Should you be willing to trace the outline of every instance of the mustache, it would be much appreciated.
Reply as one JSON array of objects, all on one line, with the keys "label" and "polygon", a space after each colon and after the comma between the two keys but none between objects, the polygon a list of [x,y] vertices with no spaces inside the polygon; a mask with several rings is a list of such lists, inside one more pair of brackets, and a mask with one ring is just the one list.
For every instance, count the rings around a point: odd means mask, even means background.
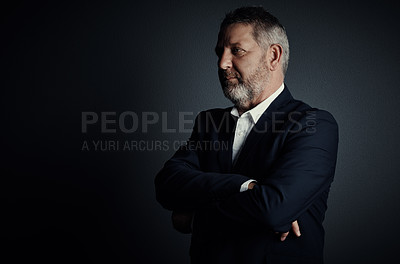
[{"label": "mustache", "polygon": [[226,70],[220,70],[219,73],[220,78],[225,79],[233,78],[237,78],[237,79],[241,80],[241,78],[239,74],[239,73]]}]

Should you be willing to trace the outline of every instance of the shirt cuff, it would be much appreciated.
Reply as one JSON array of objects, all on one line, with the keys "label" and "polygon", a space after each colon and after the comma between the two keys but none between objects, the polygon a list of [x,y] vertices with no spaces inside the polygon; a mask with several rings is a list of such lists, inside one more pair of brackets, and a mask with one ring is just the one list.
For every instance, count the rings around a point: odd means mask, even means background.
[{"label": "shirt cuff", "polygon": [[240,188],[240,192],[243,192],[248,190],[248,187],[251,182],[256,182],[255,180],[251,179],[247,181],[242,184]]}]

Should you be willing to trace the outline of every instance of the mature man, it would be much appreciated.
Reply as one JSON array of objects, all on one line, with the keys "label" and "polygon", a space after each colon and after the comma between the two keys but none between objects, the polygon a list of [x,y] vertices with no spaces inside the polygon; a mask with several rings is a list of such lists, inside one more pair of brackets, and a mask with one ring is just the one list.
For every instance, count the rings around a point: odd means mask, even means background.
[{"label": "mature man", "polygon": [[[179,149],[158,174],[155,180],[157,200],[166,208],[173,211],[173,225],[182,232],[192,232],[190,253],[192,263],[323,263],[324,230],[322,224],[327,206],[328,191],[333,180],[336,161],[338,137],[338,127],[332,115],[325,111],[313,108],[303,102],[293,99],[284,81],[289,59],[289,45],[284,28],[275,17],[260,7],[244,7],[227,14],[221,25],[215,50],[218,56],[219,78],[225,95],[235,106],[227,109],[214,109],[202,112],[198,116],[188,145]],[[204,144],[217,142],[221,144]]]}]

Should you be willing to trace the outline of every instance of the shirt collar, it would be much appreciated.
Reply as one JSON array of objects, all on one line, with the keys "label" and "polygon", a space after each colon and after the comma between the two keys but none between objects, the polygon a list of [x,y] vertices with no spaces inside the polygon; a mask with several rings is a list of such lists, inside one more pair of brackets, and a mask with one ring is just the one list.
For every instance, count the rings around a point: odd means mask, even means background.
[{"label": "shirt collar", "polygon": [[[282,84],[273,94],[257,105],[253,108],[243,113],[242,116],[245,115],[250,115],[254,123],[258,123],[257,122],[261,116],[275,99],[276,99],[283,90],[284,88],[284,83],[282,83]],[[236,107],[233,107],[230,114],[236,117],[239,118],[239,113]]]}]

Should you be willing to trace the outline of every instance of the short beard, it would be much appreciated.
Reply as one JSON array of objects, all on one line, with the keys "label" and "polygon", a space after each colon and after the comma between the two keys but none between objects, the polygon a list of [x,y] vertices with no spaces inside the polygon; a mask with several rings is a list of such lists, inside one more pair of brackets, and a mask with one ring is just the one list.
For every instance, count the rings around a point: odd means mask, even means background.
[{"label": "short beard", "polygon": [[237,76],[238,84],[233,84],[228,81],[222,82],[222,86],[225,97],[229,99],[236,107],[244,112],[248,110],[253,106],[252,104],[257,97],[264,91],[269,80],[269,75],[265,66],[265,62],[247,79],[245,80]]},{"label": "short beard", "polygon": [[250,102],[252,102],[254,98],[257,94],[261,93],[262,91],[263,90],[259,91],[259,86],[255,89],[248,85],[250,84],[243,83],[240,83],[236,84],[229,84],[223,88],[223,90],[225,97],[229,99],[237,108],[242,109],[248,109],[250,106]]}]

